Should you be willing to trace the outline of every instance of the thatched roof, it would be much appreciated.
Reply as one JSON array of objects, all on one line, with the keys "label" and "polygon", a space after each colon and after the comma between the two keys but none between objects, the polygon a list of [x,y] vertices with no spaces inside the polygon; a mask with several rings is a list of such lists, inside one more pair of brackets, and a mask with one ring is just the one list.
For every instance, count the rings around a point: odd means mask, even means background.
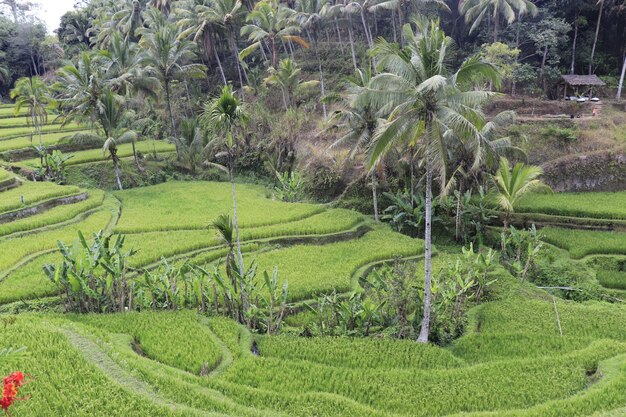
[{"label": "thatched roof", "polygon": [[571,86],[603,86],[606,84],[595,75],[562,75],[562,81]]}]

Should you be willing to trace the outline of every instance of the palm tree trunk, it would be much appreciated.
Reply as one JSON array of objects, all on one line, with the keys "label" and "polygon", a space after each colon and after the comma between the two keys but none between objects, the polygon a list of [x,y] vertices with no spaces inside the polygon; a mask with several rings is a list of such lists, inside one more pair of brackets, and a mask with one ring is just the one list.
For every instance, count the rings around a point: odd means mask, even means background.
[{"label": "palm tree trunk", "polygon": [[497,13],[494,17],[494,32],[493,43],[498,42],[498,38],[499,24],[500,17]]},{"label": "palm tree trunk", "polygon": [[337,35],[340,48],[342,55],[344,54],[344,47],[339,26],[337,18],[335,17],[334,19],[335,27]]},{"label": "palm tree trunk", "polygon": [[272,66],[276,69],[278,69],[278,60],[277,56],[276,43],[274,38],[271,39],[271,44],[272,52],[271,50],[272,56]]},{"label": "palm tree trunk", "polygon": [[223,82],[225,87],[227,85],[227,81],[225,75],[221,62],[221,61],[217,52],[217,48],[215,47],[213,48],[214,56],[218,65],[219,71]]},{"label": "palm tree trunk", "polygon": [[133,157],[138,170],[141,172],[142,171],[143,171],[141,166],[140,166],[136,151],[135,140],[132,140],[131,142],[133,154]]},{"label": "palm tree trunk", "polygon": [[544,48],[540,70],[540,77],[542,84],[543,90],[545,93],[547,89],[546,85],[545,76],[545,65],[547,57],[548,47],[547,43]]},{"label": "palm tree trunk", "polygon": [[[428,154],[426,160],[425,215],[425,269],[423,317],[420,333],[417,341],[421,343],[428,343],[428,339],[430,330],[431,304],[431,244],[432,222],[432,163]],[[430,135],[431,130],[430,126],[430,122],[427,122],[427,135]],[[430,148],[427,143],[426,149]]]},{"label": "palm tree trunk", "polygon": [[603,12],[604,0],[600,0],[600,8],[598,16],[595,34],[591,53],[589,67],[589,75],[592,75],[593,71],[593,64],[595,52],[596,47],[600,28],[602,14]]},{"label": "palm tree trunk", "polygon": [[570,67],[570,74],[574,74],[575,61],[576,51],[576,46],[578,33],[579,19],[579,13],[577,12],[575,16],[574,23],[574,32],[572,44],[572,55]]},{"label": "palm tree trunk", "polygon": [[[320,83],[321,93],[322,99],[325,95],[325,90],[324,77],[323,70],[319,53],[317,41],[317,33],[314,33],[314,45],[315,53],[318,65],[318,69],[320,74]],[[323,116],[323,120],[325,124],[327,120],[327,113],[326,104],[322,101]]]},{"label": "palm tree trunk", "polygon": [[119,190],[123,190],[122,183],[121,184],[120,174],[119,163],[118,158],[116,154],[112,152],[112,158],[114,166],[114,170]]},{"label": "palm tree trunk", "polygon": [[412,146],[409,148],[411,153],[409,161],[410,169],[410,200],[411,208],[414,209],[415,195],[415,182],[414,161],[414,151]]},{"label": "palm tree trunk", "polygon": [[249,81],[248,78],[247,73],[245,69],[241,64],[238,57],[239,57],[239,52],[236,40],[233,41],[235,55],[234,57],[236,60],[238,69],[242,74],[243,72],[243,77],[247,83]]},{"label": "palm tree trunk", "polygon": [[236,192],[235,188],[234,171],[234,162],[231,155],[229,149],[229,177],[231,184],[231,188],[233,203],[233,223],[235,230],[235,236],[237,251],[238,264],[241,276],[243,276],[244,272],[243,260],[242,256],[240,240],[239,235],[239,230],[237,210]]},{"label": "palm tree trunk", "polygon": [[375,167],[372,173],[372,190],[373,198],[374,218],[377,223],[379,220],[378,205],[377,184],[377,177]]},{"label": "palm tree trunk", "polygon": [[171,104],[170,87],[170,83],[168,79],[166,77],[164,84],[165,84],[165,88],[166,98],[169,116],[170,118],[171,130],[173,135],[176,136],[176,128],[174,120],[172,108]]},{"label": "palm tree trunk", "polygon": [[458,192],[456,212],[455,219],[455,233],[456,241],[459,242],[461,241],[461,220],[462,202],[463,184],[461,180],[459,183]]},{"label": "palm tree trunk", "polygon": [[34,119],[36,128],[38,133],[40,144],[40,149],[44,150],[43,149],[43,147],[42,138],[41,129],[39,121],[35,115]]},{"label": "palm tree trunk", "polygon": [[625,76],[626,70],[626,54],[625,54],[619,82],[617,91],[616,98],[619,102],[621,99],[621,94]]},{"label": "palm tree trunk", "polygon": [[351,53],[352,59],[355,70],[355,72],[358,68],[357,60],[356,59],[354,42],[353,35],[353,31],[351,23],[351,21],[348,25],[349,43],[350,41]]},{"label": "palm tree trunk", "polygon": [[373,41],[370,34],[367,22],[365,16],[365,10],[362,6],[361,8],[361,12],[360,14],[363,27],[367,42],[370,49],[373,47]]}]

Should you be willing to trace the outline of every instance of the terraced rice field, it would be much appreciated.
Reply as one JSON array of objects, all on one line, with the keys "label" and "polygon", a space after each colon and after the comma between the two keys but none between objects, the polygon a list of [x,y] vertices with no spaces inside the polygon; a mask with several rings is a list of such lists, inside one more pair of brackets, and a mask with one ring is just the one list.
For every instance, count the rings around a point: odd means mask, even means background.
[{"label": "terraced rice field", "polygon": [[[389,339],[299,338],[291,336],[255,336],[229,319],[201,317],[192,312],[65,316],[43,316],[21,315],[1,333],[9,340],[17,340],[30,347],[32,355],[1,362],[0,372],[26,368],[39,378],[26,389],[33,397],[13,410],[21,416],[52,415],[83,415],[86,403],[92,416],[128,415],[139,416],[436,416],[557,416],[561,417],[618,415],[626,400],[626,333],[622,332],[626,314],[624,307],[557,302],[563,334],[559,336],[552,300],[527,299],[517,296],[485,305],[473,312],[474,329],[448,349]],[[258,345],[259,357],[250,352],[253,339]]]},{"label": "terraced rice field", "polygon": [[[267,336],[254,334],[229,319],[204,316],[190,310],[97,315],[38,314],[0,315],[0,347],[28,347],[28,354],[0,359],[1,376],[20,368],[33,376],[22,392],[31,398],[12,407],[13,416],[109,416],[332,417],[444,417],[623,417],[626,400],[626,304],[599,302],[577,303],[554,298],[533,286],[505,275],[495,285],[496,300],[471,309],[465,335],[446,348],[384,338],[306,338],[293,335]],[[151,268],[163,257],[170,259],[187,258],[198,264],[219,263],[226,248],[210,225],[220,214],[233,210],[229,184],[212,182],[170,182],[151,187],[110,193],[45,183],[34,183],[0,168],[0,184],[17,178],[16,187],[0,192],[0,312],[11,313],[53,298],[58,291],[44,276],[41,265],[58,261],[57,241],[74,242],[79,230],[88,235],[99,230],[127,235],[127,246],[138,251],[131,261],[133,268]],[[261,272],[277,266],[280,279],[288,281],[290,302],[300,302],[331,291],[350,292],[367,266],[400,256],[421,259],[424,242],[399,234],[353,211],[312,204],[271,201],[262,186],[238,184],[237,189],[245,260],[255,260]],[[549,227],[542,229],[545,239],[596,270],[599,282],[619,295],[626,289],[626,232],[592,231]],[[590,205],[559,213],[584,219],[619,219],[620,197],[606,201],[602,214]],[[532,210],[551,215],[547,206],[537,205]],[[438,252],[434,270],[447,255]],[[572,204],[569,196],[558,204]]]},{"label": "terraced rice field", "polygon": [[[601,303],[578,304],[553,299],[510,278],[508,296],[473,309],[466,334],[447,349],[385,339],[317,338],[254,335],[228,319],[203,317],[192,311],[135,313],[106,315],[20,315],[0,333],[12,346],[27,346],[31,355],[0,361],[0,373],[25,368],[38,379],[27,387],[32,399],[14,406],[15,415],[242,416],[586,416],[619,413],[626,399],[626,307]],[[55,294],[55,288],[44,279],[40,266],[59,258],[53,251],[58,239],[71,242],[80,228],[84,233],[101,229],[128,233],[128,245],[139,250],[134,266],[147,266],[163,257],[190,255],[199,263],[224,248],[209,225],[219,214],[231,211],[229,184],[205,182],[173,183],[109,194],[88,189],[88,199],[56,207],[0,226],[0,304],[10,309]],[[236,188],[240,197],[246,259],[255,258],[261,270],[278,266],[280,278],[288,280],[293,302],[333,289],[346,292],[353,287],[355,274],[363,265],[397,256],[418,256],[424,251],[421,241],[402,236],[354,212],[310,204],[284,203],[266,199],[263,187],[242,184]],[[77,188],[25,182],[15,190],[39,187],[36,193],[28,193],[27,207],[49,199],[84,192]],[[1,198],[5,212],[22,208]],[[252,355],[251,342],[256,341],[261,356]],[[288,242],[298,236],[297,245]]]},{"label": "terraced rice field", "polygon": [[[32,151],[32,145],[39,146],[40,139],[35,128],[29,125],[24,113],[16,117],[12,106],[3,105],[0,109],[0,159],[10,160],[13,166],[23,168],[30,168],[39,165],[39,158],[33,158]],[[66,165],[74,165],[107,160],[97,145],[93,150],[67,145],[68,140],[73,134],[91,132],[85,126],[81,126],[75,123],[69,123],[62,127],[60,120],[54,114],[48,116],[48,122],[41,129],[41,141],[43,145],[51,149],[64,145],[64,153],[74,155],[71,159],[67,161]],[[154,153],[172,153],[175,149],[174,145],[163,141],[143,140],[136,144],[137,151],[145,154]],[[131,144],[124,144],[119,147],[118,155],[122,158],[132,157],[133,153]]]}]

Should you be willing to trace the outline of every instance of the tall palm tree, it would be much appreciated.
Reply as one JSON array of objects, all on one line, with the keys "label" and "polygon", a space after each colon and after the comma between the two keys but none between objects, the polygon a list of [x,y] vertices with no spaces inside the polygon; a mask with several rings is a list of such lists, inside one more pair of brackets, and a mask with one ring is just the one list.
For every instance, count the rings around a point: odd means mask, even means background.
[{"label": "tall palm tree", "polygon": [[245,108],[238,100],[234,94],[231,85],[223,87],[220,95],[214,99],[206,103],[205,108],[200,120],[206,130],[212,131],[222,135],[223,144],[225,151],[221,154],[226,157],[227,163],[227,169],[231,185],[231,189],[233,204],[233,222],[235,230],[235,238],[236,242],[239,271],[243,277],[244,271],[239,232],[236,192],[235,188],[234,171],[234,162],[236,147],[236,137],[248,117]]},{"label": "tall palm tree", "polygon": [[164,21],[162,16],[157,16],[153,13],[151,22],[148,27],[142,29],[140,45],[143,49],[140,62],[146,67],[146,73],[155,77],[159,80],[164,89],[171,130],[172,134],[176,137],[176,125],[173,113],[171,99],[171,85],[173,81],[190,77],[203,76],[207,68],[203,65],[191,62],[196,54],[195,45],[187,39],[180,39],[180,31],[173,24]]},{"label": "tall palm tree", "polygon": [[262,0],[256,4],[254,8],[246,17],[247,24],[241,28],[241,36],[247,36],[249,41],[253,43],[239,53],[239,58],[243,59],[259,48],[263,48],[264,43],[269,44],[271,66],[278,70],[279,59],[278,56],[278,42],[294,42],[307,49],[309,45],[304,39],[298,35],[302,29],[294,18],[296,12],[275,0]]},{"label": "tall palm tree", "polygon": [[133,130],[129,128],[131,122],[132,116],[125,107],[125,99],[114,93],[110,88],[105,88],[98,97],[96,102],[90,109],[91,117],[95,122],[97,129],[96,133],[78,133],[73,136],[75,140],[91,141],[98,140],[103,142],[102,148],[103,156],[108,153],[113,163],[116,180],[119,189],[123,190],[119,165],[118,146],[125,143],[132,143],[134,148],[134,144],[137,139],[137,133]]},{"label": "tall palm tree", "polygon": [[[398,13],[399,28],[403,28],[405,21],[405,15],[408,8],[409,10],[409,14],[413,13],[418,14],[420,5],[434,5],[446,11],[450,11],[448,5],[442,0],[421,0],[417,1],[409,0],[382,0],[372,5],[369,9],[373,12],[380,10],[390,10]],[[401,32],[400,42],[401,46],[404,42],[404,38]],[[393,15],[391,19],[394,19]]]},{"label": "tall palm tree", "polygon": [[137,41],[137,30],[142,27],[144,23],[143,19],[146,2],[141,0],[110,0],[102,2],[96,7],[95,12],[96,17],[90,29],[90,42],[102,49],[107,48],[110,44],[111,38],[114,33],[121,33],[125,40]]},{"label": "tall palm tree", "polygon": [[459,10],[461,14],[465,16],[465,23],[472,23],[470,29],[470,33],[474,32],[480,25],[486,15],[491,14],[494,23],[493,32],[493,41],[497,43],[500,25],[500,19],[504,18],[509,25],[519,17],[526,14],[537,15],[538,11],[537,7],[529,0],[462,0],[459,5]]},{"label": "tall palm tree", "polygon": [[[324,74],[318,47],[318,43],[319,33],[326,20],[329,15],[329,7],[327,1],[313,0],[302,0],[297,3],[298,7],[298,11],[295,17],[300,23],[301,27],[305,30],[309,41],[313,43],[313,47],[317,62],[320,79],[321,98],[325,96],[325,91]],[[323,120],[326,121],[327,117],[326,103],[322,102],[323,116]]]},{"label": "tall palm tree", "polygon": [[377,43],[373,52],[380,60],[380,67],[386,71],[373,78],[368,93],[363,95],[363,99],[369,101],[376,107],[390,110],[390,120],[377,130],[371,151],[370,166],[374,166],[395,143],[407,143],[411,138],[418,137],[426,173],[425,186],[425,287],[422,325],[418,341],[427,344],[430,328],[431,304],[431,273],[432,189],[433,176],[438,173],[440,182],[445,185],[447,152],[446,138],[454,131],[456,137],[476,137],[480,134],[474,122],[482,118],[479,107],[492,93],[478,90],[463,91],[462,86],[470,84],[478,77],[488,77],[496,81],[496,71],[492,66],[475,57],[468,58],[454,73],[450,67],[452,39],[446,36],[437,22],[415,19],[416,31],[407,23],[403,28],[406,41],[404,49],[400,49],[381,38]]},{"label": "tall palm tree", "polygon": [[328,13],[327,11],[328,16],[334,19],[338,26],[338,19],[343,19],[348,32],[348,39],[350,46],[353,65],[355,71],[358,71],[358,66],[356,56],[354,40],[353,21],[352,17],[354,13],[353,7],[348,7],[349,3],[348,0],[343,0],[343,2],[337,2],[336,4],[329,6]]},{"label": "tall palm tree", "polygon": [[140,92],[151,97],[155,96],[159,83],[157,79],[145,73],[143,65],[141,65],[141,57],[136,43],[123,39],[120,33],[114,33],[111,38],[109,49],[99,51],[98,62],[102,64],[104,71],[103,77],[107,85],[116,93],[129,98],[135,93]]},{"label": "tall palm tree", "polygon": [[164,16],[167,16],[170,12],[173,4],[175,0],[150,0],[150,5],[163,13]]},{"label": "tall palm tree", "polygon": [[603,11],[605,4],[605,0],[597,0],[596,5],[599,5],[598,18],[597,17],[596,27],[591,53],[589,64],[589,75],[593,74],[593,66],[596,47],[602,19]]},{"label": "tall palm tree", "polygon": [[76,121],[93,126],[97,121],[94,110],[98,105],[98,100],[105,87],[104,77],[102,74],[102,67],[94,58],[95,54],[91,52],[84,52],[79,56],[77,65],[71,64],[63,67],[57,71],[57,81],[53,87],[56,92],[56,98],[59,103],[64,114],[64,124],[72,121]]},{"label": "tall palm tree", "polygon": [[[330,119],[330,127],[342,130],[346,133],[335,141],[330,148],[334,148],[348,144],[351,149],[349,156],[351,160],[361,153],[366,152],[371,145],[376,129],[380,122],[379,112],[367,101],[359,102],[358,98],[370,85],[372,77],[370,68],[356,70],[355,76],[348,78],[348,96],[345,100],[346,104],[344,108],[335,112]],[[365,173],[371,175],[372,181],[372,193],[375,222],[379,220],[377,187],[377,169],[381,164],[377,164],[373,169],[368,169]]]},{"label": "tall palm tree", "polygon": [[15,115],[19,114],[20,110],[25,107],[29,109],[26,116],[29,124],[31,123],[36,128],[39,138],[41,150],[43,148],[41,130],[41,126],[45,124],[47,120],[47,108],[51,101],[49,94],[50,90],[41,77],[37,77],[23,78],[18,79],[14,87],[10,93],[10,97],[15,100]]},{"label": "tall palm tree", "polygon": [[513,213],[518,202],[522,197],[534,191],[549,190],[551,189],[539,179],[544,171],[539,167],[526,165],[522,163],[518,163],[511,169],[509,162],[506,158],[501,158],[499,168],[496,174],[493,178],[496,193],[495,197],[498,204],[504,213],[504,217],[503,222],[505,231],[508,230],[511,212]]},{"label": "tall palm tree", "polygon": [[211,22],[217,27],[225,33],[225,36],[234,55],[235,64],[237,69],[240,85],[244,86],[244,78],[247,78],[244,68],[240,65],[239,56],[239,50],[237,44],[237,37],[242,20],[246,13],[246,9],[242,7],[242,0],[213,0],[206,5],[204,4],[196,6],[196,11],[198,16]]},{"label": "tall palm tree", "polygon": [[454,138],[451,148],[449,163],[452,171],[446,189],[456,188],[457,192],[456,225],[455,235],[457,240],[461,241],[461,222],[462,196],[466,189],[471,189],[482,184],[483,174],[493,172],[498,168],[501,156],[513,155],[526,160],[526,154],[519,148],[512,145],[509,137],[503,135],[506,131],[515,121],[515,113],[511,111],[503,111],[495,116],[488,122],[484,121],[478,124],[479,135],[471,138]]},{"label": "tall palm tree", "polygon": [[8,83],[10,79],[10,75],[9,70],[5,63],[5,61],[6,53],[2,52],[0,52],[0,85]]},{"label": "tall palm tree", "polygon": [[205,139],[206,137],[200,127],[197,119],[194,118],[181,121],[179,136],[172,138],[179,152],[179,159],[185,164],[185,168],[188,169],[192,176],[195,177],[197,168],[202,163],[205,158]]},{"label": "tall palm tree", "polygon": [[307,81],[302,81],[300,77],[301,70],[293,60],[289,58],[287,58],[280,61],[279,68],[275,70],[272,66],[269,70],[269,76],[263,81],[269,85],[278,85],[281,91],[283,104],[285,110],[296,107],[295,95],[300,91],[320,84],[317,80]]},{"label": "tall palm tree", "polygon": [[216,61],[223,84],[227,86],[227,82],[224,70],[217,48],[220,43],[219,23],[215,21],[213,14],[207,13],[207,11],[212,10],[212,0],[182,0],[177,8],[177,13],[178,19],[177,24],[181,30],[179,38],[188,38],[193,40],[203,51],[207,62]]}]

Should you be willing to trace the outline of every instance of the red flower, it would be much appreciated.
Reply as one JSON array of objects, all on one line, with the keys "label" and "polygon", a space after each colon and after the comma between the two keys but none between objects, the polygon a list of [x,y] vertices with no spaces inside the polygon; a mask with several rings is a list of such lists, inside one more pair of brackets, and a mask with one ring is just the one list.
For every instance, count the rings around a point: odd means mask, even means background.
[{"label": "red flower", "polygon": [[3,378],[3,382],[2,397],[0,400],[0,407],[4,410],[6,414],[10,416],[8,409],[16,400],[24,400],[27,398],[17,398],[19,388],[25,384],[25,375],[21,372],[18,371],[13,373],[7,377]]}]

